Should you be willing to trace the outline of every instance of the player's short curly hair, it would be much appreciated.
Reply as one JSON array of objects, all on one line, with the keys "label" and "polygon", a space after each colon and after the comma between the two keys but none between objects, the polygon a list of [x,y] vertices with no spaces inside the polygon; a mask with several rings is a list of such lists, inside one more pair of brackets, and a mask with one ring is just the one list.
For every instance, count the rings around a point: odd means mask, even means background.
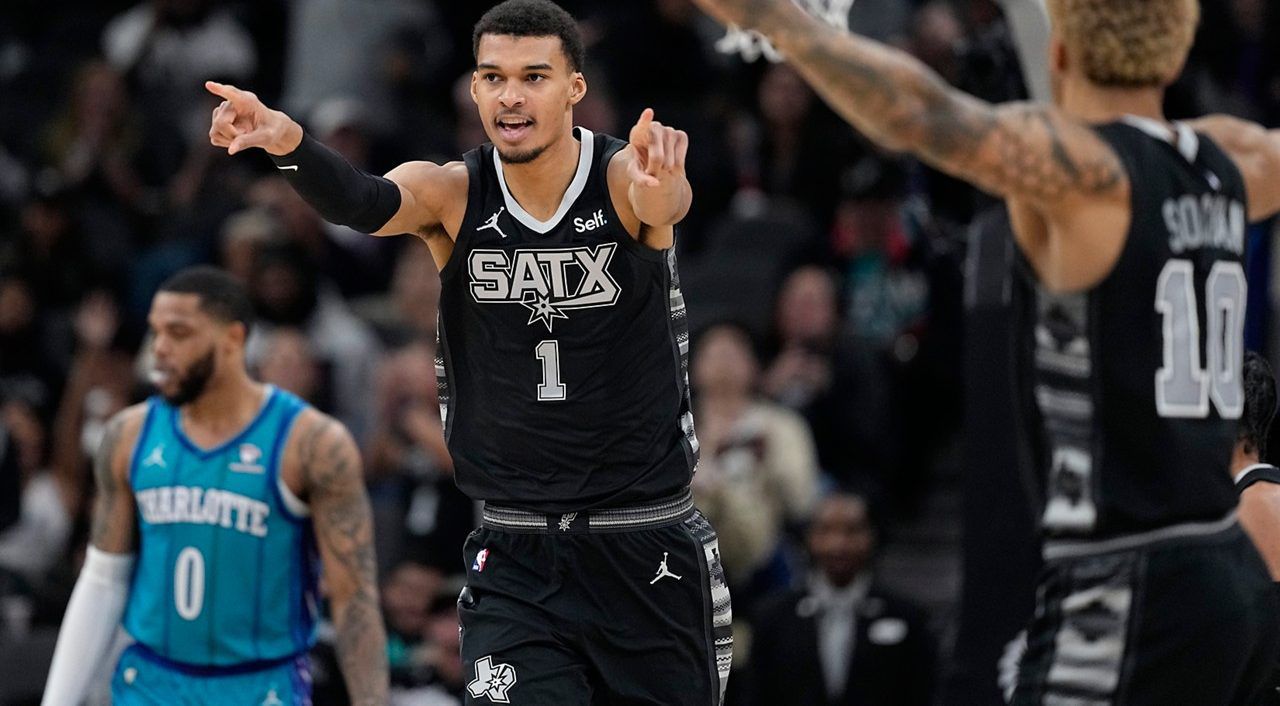
[{"label": "player's short curly hair", "polygon": [[507,0],[487,11],[473,28],[473,56],[478,57],[478,50],[481,37],[486,34],[505,35],[520,37],[544,37],[553,36],[559,38],[571,71],[581,71],[585,62],[584,44],[576,22],[568,12],[549,0]]},{"label": "player's short curly hair", "polygon": [[1164,87],[1176,79],[1193,41],[1200,15],[1199,0],[1047,0],[1053,26],[1086,76],[1098,85],[1126,87]]}]

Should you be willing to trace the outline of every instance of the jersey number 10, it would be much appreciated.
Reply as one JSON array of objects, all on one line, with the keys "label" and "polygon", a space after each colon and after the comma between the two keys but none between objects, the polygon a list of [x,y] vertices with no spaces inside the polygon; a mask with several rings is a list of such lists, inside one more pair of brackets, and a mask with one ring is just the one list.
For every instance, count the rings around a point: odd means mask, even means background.
[{"label": "jersey number 10", "polygon": [[1155,307],[1163,316],[1163,365],[1155,374],[1156,407],[1160,417],[1206,419],[1210,410],[1210,400],[1222,419],[1238,419],[1242,415],[1244,402],[1241,377],[1244,316],[1247,286],[1242,266],[1237,262],[1218,262],[1214,264],[1205,283],[1206,311],[1206,368],[1201,368],[1200,342],[1201,338],[1192,262],[1175,258],[1166,264],[1158,280]]}]

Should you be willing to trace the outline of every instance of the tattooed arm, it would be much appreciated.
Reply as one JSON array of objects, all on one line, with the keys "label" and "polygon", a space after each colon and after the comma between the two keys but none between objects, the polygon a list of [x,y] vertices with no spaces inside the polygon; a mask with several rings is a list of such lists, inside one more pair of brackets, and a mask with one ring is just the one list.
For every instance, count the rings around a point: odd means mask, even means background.
[{"label": "tattooed arm", "polygon": [[994,106],[953,89],[910,54],[861,37],[846,34],[809,16],[788,0],[696,0],[699,5],[727,21],[754,28],[764,34],[838,113],[874,141],[890,149],[911,152],[933,166],[999,196],[1022,200],[1044,212],[1068,207],[1081,198],[1127,198],[1127,179],[1117,156],[1092,130],[1049,107],[1022,103]]},{"label": "tattooed arm", "polygon": [[313,525],[320,549],[337,636],[337,652],[352,704],[385,706],[388,696],[388,670],[384,627],[379,608],[371,510],[364,486],[361,459],[356,445],[349,432],[339,422],[309,409],[299,421],[301,471],[310,505]]},{"label": "tattooed arm", "polygon": [[97,489],[92,521],[91,544],[64,617],[47,680],[42,703],[48,706],[80,703],[87,689],[89,680],[105,657],[124,611],[129,592],[137,534],[134,501],[127,476],[130,452],[136,442],[145,407],[135,406],[120,412],[110,420],[94,461],[94,472]]}]

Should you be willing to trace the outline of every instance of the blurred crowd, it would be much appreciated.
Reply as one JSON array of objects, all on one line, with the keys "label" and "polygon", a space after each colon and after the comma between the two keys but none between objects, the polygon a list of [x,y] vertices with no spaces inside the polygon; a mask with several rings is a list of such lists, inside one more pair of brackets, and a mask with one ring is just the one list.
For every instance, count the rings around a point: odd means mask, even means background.
[{"label": "blurred crowd", "polygon": [[[455,488],[440,425],[432,364],[439,282],[426,246],[411,237],[376,239],[324,222],[287,186],[260,152],[231,157],[207,143],[209,114],[218,101],[201,88],[207,78],[250,88],[363,169],[379,173],[410,159],[452,160],[486,139],[469,95],[471,26],[489,4],[450,0],[92,0],[5,0],[0,18],[0,652],[57,627],[86,544],[91,457],[109,416],[149,394],[139,370],[149,299],[162,279],[189,263],[218,263],[246,282],[258,312],[248,360],[256,377],[296,393],[346,423],[361,444],[376,517],[380,572],[397,704],[458,705],[463,687],[455,610],[462,540],[476,524],[476,507]],[[934,625],[910,600],[878,585],[874,569],[888,529],[919,514],[937,468],[955,453],[960,422],[963,269],[969,225],[995,205],[990,198],[925,166],[876,150],[828,110],[791,68],[715,51],[723,32],[683,0],[608,3],[565,0],[588,40],[587,98],[574,111],[579,125],[622,136],[645,107],[691,135],[688,170],[696,198],[676,244],[694,337],[690,372],[703,455],[693,492],[718,529],[740,635],[731,704],[819,703],[775,692],[778,680],[852,703],[928,704],[941,669]],[[1009,29],[992,0],[868,0],[853,6],[850,28],[909,50],[955,85],[994,102],[1026,97]],[[1279,8],[1265,0],[1205,0],[1201,35],[1185,76],[1169,95],[1171,117],[1225,111],[1277,125],[1280,116]],[[342,703],[340,677],[323,641],[316,654],[317,705]],[[794,620],[828,615],[807,648]],[[0,704],[21,698],[5,692],[11,666],[0,660]],[[892,700],[875,701],[878,683],[899,683]]]}]

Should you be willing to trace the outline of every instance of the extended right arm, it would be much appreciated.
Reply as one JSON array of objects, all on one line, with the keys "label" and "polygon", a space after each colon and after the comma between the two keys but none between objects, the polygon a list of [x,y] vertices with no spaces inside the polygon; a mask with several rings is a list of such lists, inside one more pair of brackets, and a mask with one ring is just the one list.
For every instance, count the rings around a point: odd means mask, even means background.
[{"label": "extended right arm", "polygon": [[287,181],[325,220],[375,235],[415,234],[430,242],[430,237],[455,231],[462,214],[452,217],[451,208],[466,195],[465,167],[461,167],[462,185],[458,190],[458,165],[441,166],[428,162],[410,162],[395,168],[383,178],[355,168],[336,152],[304,133],[302,127],[285,113],[266,107],[253,93],[210,81],[205,88],[225,100],[213,113],[209,135],[212,145],[226,148],[231,155],[256,146],[265,150]]},{"label": "extended right arm", "polygon": [[134,500],[128,482],[128,459],[140,425],[142,408],[134,407],[118,413],[109,423],[94,461],[94,470],[97,492],[93,513],[91,540],[84,565],[65,613],[42,701],[42,706],[64,706],[81,703],[89,681],[106,655],[124,611],[133,570],[136,535]]}]

